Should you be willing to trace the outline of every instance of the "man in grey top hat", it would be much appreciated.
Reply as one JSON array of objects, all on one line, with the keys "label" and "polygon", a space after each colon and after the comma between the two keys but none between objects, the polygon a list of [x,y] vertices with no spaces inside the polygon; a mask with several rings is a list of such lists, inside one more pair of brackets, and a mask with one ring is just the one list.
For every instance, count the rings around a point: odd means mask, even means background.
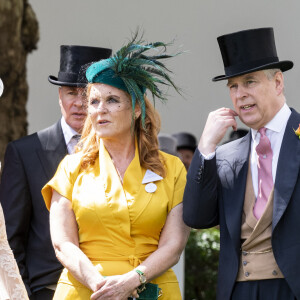
[{"label": "man in grey top hat", "polygon": [[168,134],[163,133],[159,133],[158,135],[159,147],[160,150],[172,155],[177,156],[178,156],[177,149],[177,143],[175,138]]},{"label": "man in grey top hat", "polygon": [[86,112],[84,101],[84,89],[86,85],[85,77],[79,74],[82,66],[91,62],[107,58],[111,55],[111,49],[92,47],[62,45],[61,50],[59,77],[49,76],[49,82],[59,87],[59,103],[63,117],[56,123],[50,127],[28,136],[9,143],[6,150],[2,178],[0,188],[0,199],[5,217],[8,239],[16,259],[30,299],[39,300],[53,299],[55,286],[63,267],[56,258],[51,241],[49,226],[49,214],[44,203],[41,193],[41,189],[53,176],[58,165],[65,155],[73,152],[84,123]]},{"label": "man in grey top hat", "polygon": [[[192,227],[205,228],[220,225],[220,250],[217,299],[224,300],[283,300],[300,299],[300,277],[298,273],[300,269],[300,220],[299,216],[300,206],[300,142],[297,131],[300,121],[300,116],[295,110],[288,107],[285,99],[283,72],[293,68],[292,61],[279,61],[276,51],[273,28],[260,28],[237,32],[219,37],[218,40],[225,68],[225,75],[215,77],[213,81],[226,80],[234,109],[221,108],[210,113],[188,173],[183,206],[183,217],[186,224]],[[250,132],[242,138],[217,147],[229,128],[237,129],[236,116],[249,128]]]}]

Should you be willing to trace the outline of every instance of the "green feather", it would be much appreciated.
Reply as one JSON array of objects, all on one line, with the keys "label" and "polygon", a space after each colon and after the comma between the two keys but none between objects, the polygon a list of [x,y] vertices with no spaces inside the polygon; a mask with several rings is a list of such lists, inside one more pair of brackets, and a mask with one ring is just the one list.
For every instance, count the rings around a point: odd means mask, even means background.
[{"label": "green feather", "polygon": [[[132,107],[134,112],[137,101],[141,108],[142,121],[144,126],[145,112],[144,92],[148,89],[152,94],[154,103],[155,105],[155,98],[157,98],[164,102],[166,99],[166,95],[159,87],[159,85],[167,86],[171,86],[179,93],[181,92],[172,80],[168,73],[172,72],[161,62],[173,57],[181,53],[177,53],[173,55],[166,53],[168,47],[171,43],[156,42],[152,43],[146,43],[142,40],[143,36],[139,37],[139,29],[133,35],[132,39],[126,45],[119,49],[113,57],[109,59],[106,66],[114,71],[116,77],[118,77],[122,79],[132,99]],[[149,51],[153,54],[148,55]]]}]

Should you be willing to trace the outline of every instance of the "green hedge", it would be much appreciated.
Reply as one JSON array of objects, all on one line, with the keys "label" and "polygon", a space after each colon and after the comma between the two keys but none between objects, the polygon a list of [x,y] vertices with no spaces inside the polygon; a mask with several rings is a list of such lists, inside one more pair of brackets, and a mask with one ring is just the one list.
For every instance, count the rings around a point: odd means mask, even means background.
[{"label": "green hedge", "polygon": [[218,264],[220,244],[219,229],[217,228],[209,228],[211,229],[199,230],[192,229],[185,251],[185,300],[212,300],[216,299],[216,290],[217,280]]}]

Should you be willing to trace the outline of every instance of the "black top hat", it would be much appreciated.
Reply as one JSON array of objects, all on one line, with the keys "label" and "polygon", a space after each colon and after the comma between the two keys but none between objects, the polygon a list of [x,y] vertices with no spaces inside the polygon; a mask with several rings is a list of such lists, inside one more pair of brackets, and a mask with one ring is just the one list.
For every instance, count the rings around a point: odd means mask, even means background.
[{"label": "black top hat", "polygon": [[111,56],[112,50],[107,48],[93,47],[86,46],[66,45],[61,45],[60,50],[60,69],[57,77],[50,75],[48,78],[49,82],[56,85],[63,86],[85,87],[87,83],[85,76],[80,76],[81,67],[86,64],[109,58]]},{"label": "black top hat", "polygon": [[173,137],[175,137],[177,141],[177,150],[184,149],[189,149],[193,151],[195,150],[197,146],[197,142],[195,137],[192,134],[184,132],[180,132],[180,133],[173,134]]},{"label": "black top hat", "polygon": [[225,74],[213,78],[212,81],[218,81],[256,71],[267,69],[278,68],[282,71],[287,71],[293,67],[293,61],[279,61],[277,54],[275,43],[273,28],[259,28],[257,29],[253,29],[241,31],[221,36],[217,38],[222,56],[224,66]]}]

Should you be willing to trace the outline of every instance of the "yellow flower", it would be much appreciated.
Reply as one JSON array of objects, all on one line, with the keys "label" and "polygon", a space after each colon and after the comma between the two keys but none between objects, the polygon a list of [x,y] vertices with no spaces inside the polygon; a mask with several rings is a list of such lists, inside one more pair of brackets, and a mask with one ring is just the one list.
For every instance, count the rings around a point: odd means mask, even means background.
[{"label": "yellow flower", "polygon": [[299,137],[300,140],[300,123],[299,126],[297,130],[294,130],[295,134]]}]

